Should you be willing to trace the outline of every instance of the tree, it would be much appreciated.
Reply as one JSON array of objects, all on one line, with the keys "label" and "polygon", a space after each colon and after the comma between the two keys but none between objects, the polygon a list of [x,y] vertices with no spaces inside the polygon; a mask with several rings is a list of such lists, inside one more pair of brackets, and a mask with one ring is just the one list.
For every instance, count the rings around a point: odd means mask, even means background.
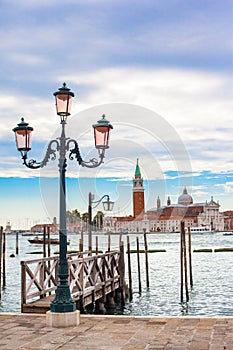
[{"label": "tree", "polygon": [[67,223],[71,224],[75,224],[79,221],[81,216],[79,211],[76,209],[75,209],[71,211],[68,210],[66,213],[67,221]]},{"label": "tree", "polygon": [[103,225],[103,221],[104,213],[102,211],[98,211],[94,217],[93,224],[95,226],[100,229],[102,229]]}]

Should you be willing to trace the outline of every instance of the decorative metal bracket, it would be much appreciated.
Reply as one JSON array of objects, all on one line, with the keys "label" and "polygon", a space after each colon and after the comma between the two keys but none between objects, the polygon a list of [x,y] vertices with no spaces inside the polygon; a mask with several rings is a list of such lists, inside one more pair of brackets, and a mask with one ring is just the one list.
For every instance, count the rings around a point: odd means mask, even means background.
[{"label": "decorative metal bracket", "polygon": [[[44,158],[41,162],[37,162],[36,160],[32,159],[27,162],[27,152],[26,154],[22,154],[23,164],[29,168],[34,169],[42,168],[43,167],[47,164],[50,159],[53,160],[57,159],[56,158],[56,151],[59,151],[60,147],[59,142],[56,140],[51,140],[47,148],[46,154]],[[55,142],[56,148],[57,149],[52,148],[52,146]]]},{"label": "decorative metal bracket", "polygon": [[[65,146],[65,151],[70,151],[69,155],[69,159],[72,160],[76,159],[79,165],[83,167],[93,168],[97,167],[102,163],[105,156],[105,150],[102,150],[99,154],[100,159],[93,158],[88,161],[84,161],[81,156],[78,144],[76,140],[70,139],[65,139],[69,141],[67,143]],[[56,160],[56,152],[61,151],[61,144],[57,141],[61,139],[62,138],[58,138],[58,140],[51,140],[49,144],[44,158],[41,162],[37,162],[36,160],[32,159],[31,158],[28,162],[27,159],[27,153],[22,153],[21,151],[23,162],[23,164],[29,168],[34,169],[42,168],[47,165],[47,164],[51,159],[52,161]],[[71,150],[70,148],[70,144],[73,142],[74,146]],[[52,146],[55,144],[55,147]]]}]

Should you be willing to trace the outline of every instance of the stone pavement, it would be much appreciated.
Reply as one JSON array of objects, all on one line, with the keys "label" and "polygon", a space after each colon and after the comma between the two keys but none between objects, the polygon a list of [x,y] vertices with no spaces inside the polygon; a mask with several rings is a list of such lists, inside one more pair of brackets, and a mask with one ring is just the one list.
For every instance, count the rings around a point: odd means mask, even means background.
[{"label": "stone pavement", "polygon": [[118,350],[122,349],[131,350],[139,350],[143,349],[148,350],[168,349],[181,350],[192,349],[198,350],[211,349],[209,350],[233,349],[233,317],[216,318],[198,317],[159,317],[105,316],[81,315],[81,322],[79,326],[66,328],[51,328],[46,326],[45,319],[45,315],[31,314],[21,314],[5,313],[0,315],[0,349],[5,350],[13,350],[17,349],[26,350],[44,349],[51,350],[59,349],[60,350]]}]

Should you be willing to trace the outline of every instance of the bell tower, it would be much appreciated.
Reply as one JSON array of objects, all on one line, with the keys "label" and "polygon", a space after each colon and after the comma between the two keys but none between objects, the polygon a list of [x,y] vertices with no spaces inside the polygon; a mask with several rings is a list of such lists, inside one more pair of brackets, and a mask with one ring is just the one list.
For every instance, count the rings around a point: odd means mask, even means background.
[{"label": "bell tower", "polygon": [[137,161],[135,172],[135,175],[133,179],[133,212],[134,218],[135,218],[145,213],[144,194],[143,179],[141,176],[140,168],[138,164],[138,158]]}]

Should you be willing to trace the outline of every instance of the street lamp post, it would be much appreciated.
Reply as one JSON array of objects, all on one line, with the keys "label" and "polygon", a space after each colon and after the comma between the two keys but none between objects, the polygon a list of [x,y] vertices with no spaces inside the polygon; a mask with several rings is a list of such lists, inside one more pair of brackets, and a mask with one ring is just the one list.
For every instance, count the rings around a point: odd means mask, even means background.
[{"label": "street lamp post", "polygon": [[[98,200],[93,202],[94,196],[91,192],[89,192],[88,211],[88,248],[89,252],[92,252],[92,209],[96,208],[102,201],[105,212],[106,211],[111,211],[113,210],[114,202],[110,201],[110,199],[109,195],[104,195]],[[104,198],[108,199],[105,201],[103,201]],[[95,204],[95,205],[93,208],[92,205]]]},{"label": "street lamp post", "polygon": [[76,157],[77,163],[83,167],[93,168],[97,167],[102,163],[105,156],[105,151],[109,146],[109,139],[110,131],[113,127],[105,118],[105,114],[97,123],[93,125],[94,130],[95,146],[98,151],[99,159],[93,158],[86,162],[82,159],[77,141],[66,137],[65,132],[66,120],[70,114],[72,99],[75,95],[64,83],[62,87],[57,90],[54,94],[56,102],[57,113],[60,117],[61,121],[61,136],[55,140],[51,140],[48,147],[44,158],[40,163],[33,159],[28,160],[27,154],[31,149],[31,137],[33,129],[22,118],[20,123],[13,130],[15,133],[17,148],[20,152],[25,166],[31,169],[36,169],[44,167],[50,160],[56,160],[56,152],[59,156],[58,163],[60,178],[60,205],[59,212],[60,216],[59,239],[59,256],[58,283],[54,300],[50,304],[50,312],[61,313],[72,312],[76,310],[76,303],[72,300],[68,283],[68,275],[69,277],[67,254],[67,239],[66,216],[66,188],[65,175],[67,164],[67,159],[66,155],[69,151],[69,159],[72,160]]}]

